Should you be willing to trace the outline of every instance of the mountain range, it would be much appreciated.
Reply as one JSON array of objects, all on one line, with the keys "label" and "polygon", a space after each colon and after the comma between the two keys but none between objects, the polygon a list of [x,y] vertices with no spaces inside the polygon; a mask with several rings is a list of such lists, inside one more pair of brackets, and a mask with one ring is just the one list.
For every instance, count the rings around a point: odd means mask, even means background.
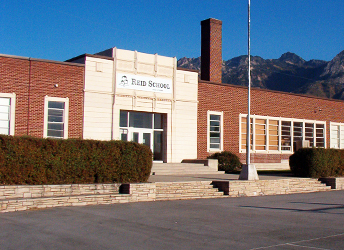
[{"label": "mountain range", "polygon": [[[295,54],[290,52],[285,53],[279,59],[264,59],[258,56],[251,56],[251,79],[252,87],[293,93],[310,95],[327,98],[344,100],[344,50],[330,61],[316,60],[307,61]],[[247,86],[248,80],[248,55],[243,55],[223,62],[222,67],[222,83],[234,84],[235,85]],[[197,70],[200,72],[201,58],[188,58],[184,57],[178,60],[178,67]]]}]

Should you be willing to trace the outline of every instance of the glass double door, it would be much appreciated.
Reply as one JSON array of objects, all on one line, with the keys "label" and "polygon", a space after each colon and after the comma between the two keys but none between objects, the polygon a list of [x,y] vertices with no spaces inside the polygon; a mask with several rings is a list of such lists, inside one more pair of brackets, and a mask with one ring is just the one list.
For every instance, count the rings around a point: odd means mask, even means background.
[{"label": "glass double door", "polygon": [[137,143],[143,144],[147,146],[153,151],[153,141],[152,139],[153,135],[153,131],[148,129],[139,129],[131,128],[129,132],[129,141],[133,141]]},{"label": "glass double door", "polygon": [[163,159],[163,132],[161,131],[155,131],[151,129],[129,128],[128,131],[128,141],[131,141],[142,144],[147,146],[152,150],[153,156],[154,161],[162,161]]}]

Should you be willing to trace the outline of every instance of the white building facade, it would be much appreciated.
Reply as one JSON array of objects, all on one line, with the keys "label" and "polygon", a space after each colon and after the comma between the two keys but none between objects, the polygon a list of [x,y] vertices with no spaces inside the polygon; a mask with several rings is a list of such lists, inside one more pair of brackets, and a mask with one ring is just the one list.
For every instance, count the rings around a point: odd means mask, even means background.
[{"label": "white building facade", "polygon": [[85,55],[69,60],[85,64],[84,111],[83,138],[99,140],[122,140],[133,141],[144,144],[151,148],[154,156],[154,161],[161,162],[180,162],[184,159],[197,159],[197,136],[198,72],[177,69],[177,58],[167,57],[113,48],[94,55]]}]

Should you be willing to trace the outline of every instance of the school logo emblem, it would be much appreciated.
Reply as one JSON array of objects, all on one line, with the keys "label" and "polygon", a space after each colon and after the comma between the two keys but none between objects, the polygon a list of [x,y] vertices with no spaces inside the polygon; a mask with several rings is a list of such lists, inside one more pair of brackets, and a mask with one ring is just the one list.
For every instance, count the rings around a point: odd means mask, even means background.
[{"label": "school logo emblem", "polygon": [[123,75],[121,79],[121,81],[119,85],[124,87],[129,85],[128,82],[127,76]]}]

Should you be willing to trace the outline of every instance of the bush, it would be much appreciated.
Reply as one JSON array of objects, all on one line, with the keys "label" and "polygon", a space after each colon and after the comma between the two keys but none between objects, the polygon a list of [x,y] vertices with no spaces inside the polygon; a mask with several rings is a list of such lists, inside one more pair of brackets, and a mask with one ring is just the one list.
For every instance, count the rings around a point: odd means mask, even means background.
[{"label": "bush", "polygon": [[236,172],[241,170],[241,166],[242,164],[238,156],[228,151],[222,151],[224,152],[216,153],[215,153],[209,156],[208,159],[218,159],[218,166],[220,171],[224,171],[227,173]]},{"label": "bush", "polygon": [[302,148],[290,156],[289,162],[291,171],[294,176],[303,177],[308,177],[315,178],[335,176],[344,176],[344,151],[335,149],[313,148]]},{"label": "bush", "polygon": [[28,137],[16,137],[0,135],[0,185],[17,184],[64,184],[83,183],[144,182],[148,180],[152,165],[152,152],[148,147],[133,142],[115,141],[105,141],[70,139],[66,140],[48,139],[43,139]]}]

